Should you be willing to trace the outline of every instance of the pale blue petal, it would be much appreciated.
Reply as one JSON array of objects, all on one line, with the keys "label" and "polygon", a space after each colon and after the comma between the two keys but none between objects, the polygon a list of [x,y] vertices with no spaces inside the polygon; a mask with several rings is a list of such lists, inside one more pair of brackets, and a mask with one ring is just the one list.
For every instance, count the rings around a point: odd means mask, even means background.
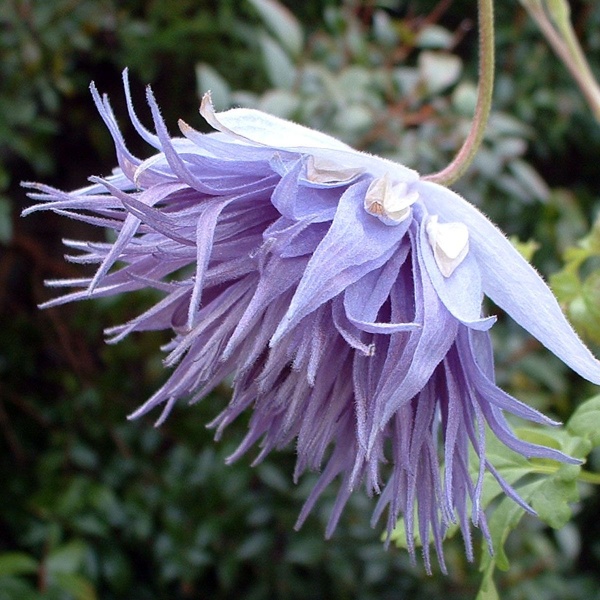
[{"label": "pale blue petal", "polygon": [[388,299],[409,252],[410,244],[406,243],[401,245],[388,262],[383,266],[367,274],[358,281],[348,286],[344,293],[344,307],[348,320],[358,328],[366,332],[387,334],[418,329],[421,324],[413,323],[396,323],[376,322],[377,316],[381,308]]},{"label": "pale blue petal", "polygon": [[415,171],[397,163],[354,150],[349,146],[326,134],[254,109],[238,108],[219,113],[215,112],[209,96],[204,96],[200,111],[202,115],[210,125],[219,131],[229,133],[235,138],[254,144],[316,156],[321,156],[338,163],[345,168],[355,167],[368,170],[373,176],[382,176],[389,172],[399,181],[416,181],[419,175]]},{"label": "pale blue petal", "polygon": [[[468,327],[479,330],[487,330],[497,321],[495,316],[485,318],[481,316],[483,296],[481,289],[481,279],[479,266],[473,256],[469,252],[461,263],[448,278],[444,276],[437,265],[428,237],[426,229],[428,215],[421,215],[419,243],[426,271],[441,300],[452,315]],[[422,207],[414,206],[415,213]]]},{"label": "pale blue petal", "polygon": [[390,258],[399,244],[408,226],[408,222],[397,227],[385,227],[381,222],[364,211],[363,199],[369,184],[367,179],[351,185],[341,197],[331,228],[312,256],[292,301],[287,315],[282,321],[271,342],[272,345],[282,336],[296,325],[300,320],[325,302],[338,294],[372,270],[380,267]]},{"label": "pale blue petal", "polygon": [[451,190],[430,182],[419,181],[415,188],[420,192],[422,200],[431,214],[439,214],[446,222],[459,221],[468,226],[470,239],[470,251],[476,256],[481,271],[483,292],[553,353],[578,373],[593,383],[600,384],[600,363],[581,341],[566,319],[552,292],[535,270],[518,252],[501,232],[476,208]]}]

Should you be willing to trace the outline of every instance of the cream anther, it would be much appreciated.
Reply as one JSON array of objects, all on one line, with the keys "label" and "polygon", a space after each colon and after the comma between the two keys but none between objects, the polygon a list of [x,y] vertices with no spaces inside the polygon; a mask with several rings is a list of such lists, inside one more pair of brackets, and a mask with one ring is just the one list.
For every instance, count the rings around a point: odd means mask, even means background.
[{"label": "cream anther", "polygon": [[374,179],[369,187],[365,196],[364,205],[366,211],[378,217],[387,225],[396,225],[407,219],[411,213],[411,207],[419,198],[418,192],[414,191],[409,192],[407,183],[401,182],[392,182],[387,172],[384,176]]},{"label": "cream anther", "polygon": [[431,247],[432,247],[437,265],[444,277],[450,277],[456,268],[459,266],[466,256],[469,250],[469,231],[465,224],[459,222],[443,223],[438,223],[438,215],[434,215],[429,218],[426,226],[426,230]]}]

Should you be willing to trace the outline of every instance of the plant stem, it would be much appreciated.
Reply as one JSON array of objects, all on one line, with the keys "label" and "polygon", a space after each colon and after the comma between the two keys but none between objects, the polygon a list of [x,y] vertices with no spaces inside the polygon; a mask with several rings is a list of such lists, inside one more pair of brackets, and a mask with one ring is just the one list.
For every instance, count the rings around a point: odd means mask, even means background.
[{"label": "plant stem", "polygon": [[580,481],[597,485],[600,485],[600,474],[582,470],[578,476],[578,480]]},{"label": "plant stem", "polygon": [[[600,473],[595,473],[588,471],[582,469],[577,476],[578,481],[592,484],[596,485],[600,485]],[[560,466],[536,465],[532,471],[538,474],[551,475],[555,474],[558,470]]]},{"label": "plant stem", "polygon": [[425,180],[448,186],[458,180],[466,171],[472,162],[482,141],[491,109],[494,79],[494,23],[493,0],[478,0],[479,44],[479,77],[477,103],[470,131],[461,148],[451,163],[440,172],[422,177]]},{"label": "plant stem", "polygon": [[557,31],[548,17],[542,5],[535,2],[522,2],[529,14],[534,19],[557,56],[561,59],[579,86],[597,120],[600,121],[600,87],[596,81],[574,32],[568,15],[564,15],[557,23],[559,31]]}]

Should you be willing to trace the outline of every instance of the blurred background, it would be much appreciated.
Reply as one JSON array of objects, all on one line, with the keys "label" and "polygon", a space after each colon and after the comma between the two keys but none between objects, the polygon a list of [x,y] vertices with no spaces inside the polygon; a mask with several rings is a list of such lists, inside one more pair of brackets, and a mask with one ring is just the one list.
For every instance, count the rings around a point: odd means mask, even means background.
[{"label": "blurred background", "polygon": [[[96,113],[87,87],[92,79],[110,98],[131,151],[144,158],[152,154],[127,121],[120,71],[128,66],[139,116],[150,127],[143,86],[151,84],[174,136],[178,117],[206,131],[197,110],[202,93],[210,88],[217,109],[248,105],[330,132],[356,147],[391,158],[427,174],[445,166],[464,139],[474,107],[477,78],[476,4],[474,0],[282,1],[281,5],[259,0],[1,0],[0,7],[0,486],[0,600],[25,599],[347,599],[475,598],[482,574],[466,562],[460,538],[446,542],[449,576],[425,574],[421,564],[411,565],[405,549],[382,549],[381,529],[368,527],[374,501],[356,492],[331,541],[322,536],[336,490],[326,495],[298,534],[292,527],[315,479],[306,476],[297,487],[292,484],[293,448],[252,469],[251,456],[228,468],[223,463],[246,431],[242,419],[216,444],[205,426],[227,402],[227,387],[192,408],[181,405],[158,431],[149,419],[129,423],[125,418],[165,380],[159,347],[169,339],[165,333],[138,334],[115,346],[104,345],[102,328],[125,322],[154,300],[141,294],[39,311],[36,306],[54,295],[42,285],[45,279],[82,276],[85,268],[63,262],[61,238],[103,239],[102,232],[51,214],[18,215],[29,203],[19,182],[34,179],[66,190],[84,186],[89,175],[108,175],[115,164],[111,138]],[[497,3],[498,73],[493,114],[483,147],[469,173],[455,188],[495,220],[552,283],[571,319],[597,354],[600,337],[600,225],[594,226],[600,204],[600,129],[575,86],[517,0]],[[502,599],[600,599],[600,492],[582,484],[572,521],[556,532],[534,518],[525,518],[507,540],[511,569],[495,576]],[[501,315],[494,331],[499,383],[514,395],[563,421],[594,391]],[[592,0],[572,0],[574,27],[595,73],[600,77],[600,4]],[[598,456],[591,455],[590,471],[600,467]]]}]

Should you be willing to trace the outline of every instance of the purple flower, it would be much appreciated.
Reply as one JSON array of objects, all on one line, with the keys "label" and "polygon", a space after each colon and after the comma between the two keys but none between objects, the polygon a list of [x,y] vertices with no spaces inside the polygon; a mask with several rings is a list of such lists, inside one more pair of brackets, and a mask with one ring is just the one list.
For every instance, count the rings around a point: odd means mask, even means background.
[{"label": "purple flower", "polygon": [[[131,418],[161,406],[160,425],[178,399],[200,400],[227,377],[233,376],[233,395],[226,409],[212,422],[218,439],[227,425],[248,409],[252,411],[247,435],[229,461],[235,460],[259,443],[258,463],[271,451],[296,443],[295,481],[308,469],[322,472],[297,521],[300,526],[325,488],[336,478],[342,480],[326,533],[331,536],[351,492],[363,483],[369,494],[379,494],[373,522],[387,509],[387,528],[390,533],[400,515],[405,517],[409,552],[414,555],[414,535],[432,539],[443,569],[442,539],[451,523],[459,521],[469,559],[473,557],[470,520],[490,539],[480,502],[484,472],[489,469],[509,496],[532,512],[486,459],[486,428],[509,448],[526,456],[576,462],[558,451],[518,440],[505,419],[504,412],[545,425],[552,421],[496,387],[489,332],[495,318],[481,315],[484,293],[581,376],[600,384],[600,365],[570,328],[549,288],[492,223],[470,204],[447,188],[421,180],[416,171],[355,150],[329,136],[254,110],[236,109],[216,114],[207,95],[200,112],[218,132],[202,135],[180,120],[181,138],[170,138],[151,91],[147,92],[156,134],[143,127],[134,112],[125,73],[125,88],[130,118],[141,136],[159,152],[143,161],[128,152],[108,102],[91,87],[98,110],[114,138],[120,168],[105,179],[93,178],[90,186],[69,194],[37,183],[31,197],[41,202],[24,212],[45,209],[116,231],[114,243],[66,241],[67,246],[80,252],[70,261],[99,264],[94,278],[49,282],[52,286],[82,288],[47,303],[46,307],[70,301],[153,288],[164,294],[162,300],[130,322],[107,330],[113,343],[134,331],[173,329],[165,364],[175,368],[170,378]],[[473,481],[469,473],[469,447],[477,454],[479,475]],[[424,545],[425,564],[430,569],[429,547]]]}]

